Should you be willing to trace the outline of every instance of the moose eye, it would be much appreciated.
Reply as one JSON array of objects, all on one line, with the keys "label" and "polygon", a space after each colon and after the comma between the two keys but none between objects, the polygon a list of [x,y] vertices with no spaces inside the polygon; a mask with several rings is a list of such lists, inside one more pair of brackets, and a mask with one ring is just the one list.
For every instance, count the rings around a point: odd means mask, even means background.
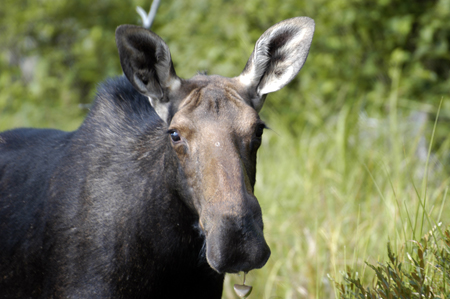
[{"label": "moose eye", "polygon": [[173,142],[178,142],[182,139],[181,138],[179,134],[176,130],[170,130],[169,133]]},{"label": "moose eye", "polygon": [[263,134],[263,132],[266,127],[266,126],[262,124],[258,126],[256,130],[255,135],[257,138],[261,138]]}]

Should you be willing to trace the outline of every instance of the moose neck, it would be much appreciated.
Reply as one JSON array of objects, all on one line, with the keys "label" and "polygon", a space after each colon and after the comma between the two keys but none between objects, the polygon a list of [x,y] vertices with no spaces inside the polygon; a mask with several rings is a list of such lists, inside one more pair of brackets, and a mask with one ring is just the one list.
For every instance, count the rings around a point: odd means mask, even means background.
[{"label": "moose neck", "polygon": [[[187,204],[187,196],[184,176],[167,134],[167,124],[161,120],[150,105],[148,98],[138,93],[131,85],[125,77],[119,77],[105,83],[99,90],[99,95],[87,119],[80,129],[80,134],[86,135],[96,144],[89,149],[93,153],[92,157],[100,166],[100,171],[95,176],[112,176],[120,185],[113,188],[126,190],[133,194],[125,194],[121,200],[130,200],[129,208],[136,208],[136,215],[140,215],[129,221],[136,221],[141,228],[140,237],[150,236],[156,240],[155,228],[160,227],[165,229],[160,233],[163,240],[178,242],[179,237],[171,238],[170,232],[183,235],[183,238],[197,238],[199,234],[195,227],[198,222],[198,216]],[[120,86],[120,88],[110,88],[109,85]],[[186,239],[188,243],[193,241]],[[125,177],[125,180],[118,177]]]}]

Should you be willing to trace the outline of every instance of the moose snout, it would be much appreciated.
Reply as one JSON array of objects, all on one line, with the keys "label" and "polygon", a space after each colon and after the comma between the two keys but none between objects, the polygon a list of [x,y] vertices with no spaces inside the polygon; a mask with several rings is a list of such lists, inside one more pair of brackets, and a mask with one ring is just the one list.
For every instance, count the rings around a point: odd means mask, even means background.
[{"label": "moose snout", "polygon": [[211,231],[206,232],[206,255],[209,265],[215,270],[220,273],[236,273],[242,271],[247,272],[251,270],[263,267],[266,263],[270,256],[270,249],[265,240],[263,234],[263,227],[261,218],[256,220],[251,216],[237,217],[235,216],[225,215],[215,219]]}]

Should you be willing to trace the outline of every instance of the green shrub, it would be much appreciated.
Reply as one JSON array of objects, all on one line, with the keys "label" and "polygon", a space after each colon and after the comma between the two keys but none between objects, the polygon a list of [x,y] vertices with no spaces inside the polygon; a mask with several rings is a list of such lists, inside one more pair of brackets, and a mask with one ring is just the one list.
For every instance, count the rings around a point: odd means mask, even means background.
[{"label": "green shrub", "polygon": [[[447,228],[443,233],[439,228],[435,228],[423,237],[419,242],[413,240],[413,247],[403,246],[396,255],[388,242],[388,261],[377,265],[367,264],[375,273],[374,283],[372,287],[364,287],[358,277],[358,273],[353,272],[350,268],[344,275],[344,282],[336,285],[342,298],[372,298],[395,299],[400,298],[404,299],[423,298],[450,298],[450,230]],[[411,250],[406,250],[406,248],[411,248]]]}]

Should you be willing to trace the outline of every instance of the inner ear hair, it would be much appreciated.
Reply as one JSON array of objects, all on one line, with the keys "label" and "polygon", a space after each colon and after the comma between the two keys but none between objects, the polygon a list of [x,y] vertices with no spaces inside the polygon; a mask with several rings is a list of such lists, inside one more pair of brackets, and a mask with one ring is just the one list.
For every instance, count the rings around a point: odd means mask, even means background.
[{"label": "inner ear hair", "polygon": [[259,100],[252,100],[254,107],[259,111],[263,105],[266,94],[279,90],[291,81],[295,77],[302,67],[306,60],[312,40],[315,25],[313,20],[307,17],[298,17],[283,21],[271,27],[259,38],[251,55],[242,73],[239,77],[240,82],[249,89],[255,90],[258,95]]}]

